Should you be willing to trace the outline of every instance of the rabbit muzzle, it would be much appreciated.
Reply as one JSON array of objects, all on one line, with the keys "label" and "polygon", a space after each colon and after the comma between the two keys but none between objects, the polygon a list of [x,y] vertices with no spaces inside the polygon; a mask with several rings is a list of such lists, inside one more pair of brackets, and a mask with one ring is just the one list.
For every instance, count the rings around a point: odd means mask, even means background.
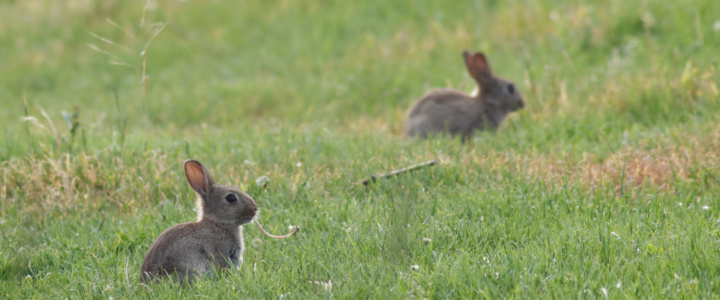
[{"label": "rabbit muzzle", "polygon": [[251,203],[245,208],[241,211],[241,223],[244,224],[249,223],[257,214],[258,208],[256,204],[255,203]]}]

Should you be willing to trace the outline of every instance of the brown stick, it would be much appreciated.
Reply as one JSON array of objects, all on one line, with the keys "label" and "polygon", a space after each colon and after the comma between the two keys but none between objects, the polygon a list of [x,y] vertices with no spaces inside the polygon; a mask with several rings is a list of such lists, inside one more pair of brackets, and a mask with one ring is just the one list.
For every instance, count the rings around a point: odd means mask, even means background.
[{"label": "brown stick", "polygon": [[368,186],[371,182],[374,183],[377,179],[381,179],[391,177],[395,177],[401,174],[417,170],[426,167],[432,166],[436,164],[438,160],[430,160],[419,164],[397,170],[392,171],[388,173],[382,174],[376,176],[371,174],[370,177],[366,179],[361,182],[364,186]]}]

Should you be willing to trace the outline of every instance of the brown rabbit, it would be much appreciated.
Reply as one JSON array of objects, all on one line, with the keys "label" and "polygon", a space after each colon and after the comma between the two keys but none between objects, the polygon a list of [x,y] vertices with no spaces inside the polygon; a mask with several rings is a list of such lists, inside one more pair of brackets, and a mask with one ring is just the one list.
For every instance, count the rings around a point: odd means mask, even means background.
[{"label": "brown rabbit", "polygon": [[251,222],[257,211],[257,205],[251,197],[236,188],[215,184],[202,164],[194,160],[187,160],[184,164],[185,175],[189,184],[198,194],[198,221],[176,225],[162,233],[150,248],[142,264],[140,281],[144,283],[160,277],[170,276],[178,282],[191,284],[196,277],[214,270],[236,267],[242,264],[242,256],[244,248],[241,225]]},{"label": "brown rabbit", "polygon": [[453,136],[462,136],[464,140],[470,138],[476,130],[496,129],[509,112],[515,111],[524,107],[523,97],[512,82],[494,75],[484,54],[480,52],[472,54],[467,51],[462,52],[467,67],[471,75],[478,83],[479,92],[471,95],[452,89],[435,89],[426,94],[410,108],[403,132],[408,136],[419,136],[424,138],[429,135],[446,132]]}]

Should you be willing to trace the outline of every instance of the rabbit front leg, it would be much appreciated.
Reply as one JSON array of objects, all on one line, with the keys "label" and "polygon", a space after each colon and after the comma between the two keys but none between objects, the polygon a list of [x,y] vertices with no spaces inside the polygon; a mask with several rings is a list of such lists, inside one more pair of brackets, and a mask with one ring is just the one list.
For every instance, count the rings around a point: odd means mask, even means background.
[{"label": "rabbit front leg", "polygon": [[219,247],[207,247],[210,249],[205,249],[206,252],[210,254],[208,256],[208,260],[215,268],[224,269],[230,269],[235,267],[239,267],[242,262],[242,248],[237,245],[223,245]]}]

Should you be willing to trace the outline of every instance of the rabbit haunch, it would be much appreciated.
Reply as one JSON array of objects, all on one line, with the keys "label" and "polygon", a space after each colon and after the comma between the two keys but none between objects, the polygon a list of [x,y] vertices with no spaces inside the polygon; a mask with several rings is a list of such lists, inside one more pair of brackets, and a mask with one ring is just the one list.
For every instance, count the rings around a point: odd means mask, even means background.
[{"label": "rabbit haunch", "polygon": [[524,108],[524,99],[513,83],[505,79],[494,75],[484,54],[479,52],[474,54],[464,51],[463,55],[467,69],[478,85],[470,95],[457,90],[444,88],[429,91],[409,109],[407,119],[404,126],[404,135],[425,137],[440,133],[448,133],[453,136],[461,136],[465,139],[470,138],[476,130],[497,129],[508,113]]},{"label": "rabbit haunch", "polygon": [[163,232],[151,246],[141,266],[141,282],[146,282],[158,278],[168,276],[181,283],[191,283],[198,277],[214,270],[227,269],[241,265],[244,248],[241,225],[251,222],[257,213],[257,205],[250,196],[235,188],[214,183],[208,172],[199,162],[192,160],[187,160],[184,165],[185,172],[188,183],[197,193],[199,198],[198,221],[176,225]]}]

